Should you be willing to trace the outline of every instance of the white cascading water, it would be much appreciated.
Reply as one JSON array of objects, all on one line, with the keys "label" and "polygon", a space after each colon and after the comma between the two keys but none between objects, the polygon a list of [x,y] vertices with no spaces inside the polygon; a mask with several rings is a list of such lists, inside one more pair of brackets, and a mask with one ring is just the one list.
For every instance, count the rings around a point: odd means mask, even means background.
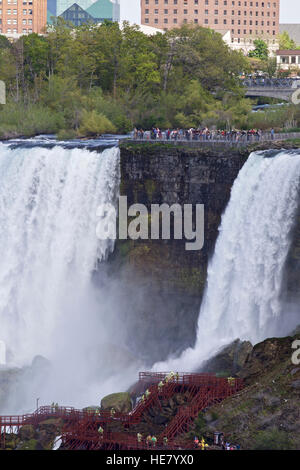
[{"label": "white cascading water", "polygon": [[260,152],[252,154],[240,172],[232,189],[230,201],[223,216],[213,257],[209,265],[207,285],[198,320],[197,337],[195,346],[184,351],[180,356],[154,365],[153,370],[194,370],[220,348],[236,339],[249,340],[254,344],[268,337],[288,334],[299,322],[299,318],[289,314],[282,304],[280,298],[285,263],[291,242],[291,234],[299,203],[300,181],[300,154],[283,151],[270,159]]},{"label": "white cascading water", "polygon": [[[58,146],[51,149],[37,147],[29,150],[24,148],[11,149],[0,143],[0,340],[5,343],[8,365],[22,366],[31,362],[35,355],[42,355],[58,366],[52,385],[48,384],[41,403],[56,400],[65,403],[86,404],[89,399],[99,404],[100,380],[103,391],[104,373],[100,376],[95,388],[91,390],[93,381],[99,372],[97,368],[101,362],[101,344],[110,336],[118,342],[118,333],[110,330],[115,320],[111,313],[105,290],[96,289],[91,279],[98,262],[104,259],[114,246],[113,241],[97,239],[96,228],[98,223],[97,208],[100,204],[116,203],[119,189],[119,148],[106,149],[102,153],[90,152],[84,149],[64,149]],[[19,404],[16,396],[12,411],[16,411]],[[84,397],[83,403],[78,403],[79,396]],[[35,391],[40,398],[42,393],[40,389]],[[108,390],[112,391],[113,387],[109,385]]]}]

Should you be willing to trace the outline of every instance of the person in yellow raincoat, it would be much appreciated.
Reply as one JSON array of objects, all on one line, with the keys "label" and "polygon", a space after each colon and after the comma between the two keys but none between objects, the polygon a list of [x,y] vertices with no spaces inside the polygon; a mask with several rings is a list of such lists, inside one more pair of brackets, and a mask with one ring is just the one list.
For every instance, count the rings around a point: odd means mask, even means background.
[{"label": "person in yellow raincoat", "polygon": [[104,431],[102,427],[100,426],[98,429],[99,436],[102,440],[103,438]]},{"label": "person in yellow raincoat", "polygon": [[235,378],[233,377],[228,377],[227,382],[228,380],[228,384],[231,386],[234,386],[235,384]]},{"label": "person in yellow raincoat", "polygon": [[151,445],[152,440],[152,436],[150,435],[148,435],[146,439],[147,446],[150,447]]},{"label": "person in yellow raincoat", "polygon": [[206,444],[204,439],[203,436],[200,442],[199,443],[199,447],[202,449],[200,450],[205,450],[208,446],[208,444]]},{"label": "person in yellow raincoat", "polygon": [[164,384],[161,380],[158,385],[158,390],[160,393],[162,389],[164,385]]}]

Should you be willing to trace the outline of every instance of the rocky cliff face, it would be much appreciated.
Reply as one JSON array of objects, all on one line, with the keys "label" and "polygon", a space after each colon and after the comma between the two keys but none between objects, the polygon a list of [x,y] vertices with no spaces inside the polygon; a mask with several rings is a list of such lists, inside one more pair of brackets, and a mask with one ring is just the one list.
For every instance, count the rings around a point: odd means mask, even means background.
[{"label": "rocky cliff face", "polygon": [[270,338],[254,346],[238,375],[244,379],[246,387],[242,392],[201,413],[194,425],[194,433],[203,435],[210,440],[215,430],[224,432],[226,441],[236,444],[240,444],[242,449],[280,450],[293,449],[300,450],[300,414],[299,407],[300,385],[300,367],[292,363],[292,345],[295,340],[299,340],[299,334],[292,337],[280,338]]},{"label": "rocky cliff face", "polygon": [[[214,247],[222,214],[228,202],[232,185],[240,170],[249,155],[249,151],[221,147],[200,149],[160,144],[126,144],[121,146],[121,195],[128,196],[128,206],[134,203],[144,204],[150,213],[151,204],[205,204],[205,244],[201,251],[186,251],[185,246],[186,240],[133,240],[117,241],[116,249],[111,259],[110,268],[114,274],[118,273],[121,287],[126,293],[123,297],[124,317],[130,336],[130,347],[150,362],[164,359],[169,354],[179,352],[194,343],[200,304],[206,280],[207,265]],[[136,334],[132,338],[133,330]]]}]

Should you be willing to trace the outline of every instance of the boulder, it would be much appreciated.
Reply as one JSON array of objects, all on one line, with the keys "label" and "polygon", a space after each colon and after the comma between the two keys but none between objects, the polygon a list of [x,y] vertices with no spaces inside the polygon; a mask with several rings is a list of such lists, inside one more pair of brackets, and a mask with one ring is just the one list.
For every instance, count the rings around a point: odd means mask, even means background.
[{"label": "boulder", "polygon": [[291,345],[293,341],[293,337],[287,337],[283,338],[270,338],[254,346],[250,354],[248,355],[243,368],[237,375],[245,380],[247,384],[252,382],[264,372],[271,369],[280,363],[290,358],[292,353]]},{"label": "boulder", "polygon": [[35,434],[35,430],[33,426],[31,425],[25,425],[21,427],[19,431],[19,436],[22,441],[25,440],[29,440],[34,438]]},{"label": "boulder", "polygon": [[48,434],[56,436],[57,435],[61,432],[63,424],[63,422],[61,418],[50,418],[39,423],[39,432],[43,430],[47,432]]},{"label": "boulder", "polygon": [[240,371],[243,367],[245,363],[246,359],[251,352],[253,347],[249,341],[241,341],[238,339],[232,343],[225,347],[218,353],[213,357],[204,363],[201,367],[200,372],[206,372],[215,373],[225,375],[233,375]]},{"label": "boulder", "polygon": [[299,389],[300,389],[300,380],[295,380],[297,381],[293,381],[291,384],[292,388]]},{"label": "boulder", "polygon": [[36,435],[36,437],[41,447],[46,450],[51,450],[54,442],[57,436],[61,434],[61,432],[63,425],[63,421],[59,418],[52,418],[43,421],[39,423],[38,429]]},{"label": "boulder", "polygon": [[130,396],[131,395],[127,392],[123,392],[121,393],[117,393],[111,394],[102,398],[101,403],[101,409],[104,410],[109,410],[113,408],[118,412],[129,413],[132,409],[132,404]]}]

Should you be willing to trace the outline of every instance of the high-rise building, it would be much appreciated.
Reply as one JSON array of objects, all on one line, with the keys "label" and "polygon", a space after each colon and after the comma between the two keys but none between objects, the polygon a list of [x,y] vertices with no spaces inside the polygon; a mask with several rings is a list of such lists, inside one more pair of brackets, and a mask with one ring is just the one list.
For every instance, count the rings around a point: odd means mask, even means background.
[{"label": "high-rise building", "polygon": [[238,43],[253,43],[254,39],[261,37],[275,43],[279,30],[279,18],[280,0],[261,1],[247,0],[141,0],[141,23],[166,30],[178,27],[186,23],[198,25],[218,30],[228,30],[231,34],[231,41]]},{"label": "high-rise building", "polygon": [[57,0],[57,14],[58,16],[68,9],[74,4],[78,5],[79,6],[83,9],[85,10],[93,4],[96,0]]},{"label": "high-rise building", "polygon": [[57,15],[62,16],[65,20],[70,21],[77,26],[88,21],[101,22],[106,19],[114,21],[119,21],[120,17],[120,7],[119,0],[57,0]]},{"label": "high-rise building", "polygon": [[21,35],[28,34],[33,32],[38,33],[43,33],[45,29],[47,20],[47,0],[33,0],[29,1],[11,0],[2,0],[0,3],[0,34],[4,34],[10,38],[17,38]]},{"label": "high-rise building", "polygon": [[47,0],[47,5],[48,15],[56,16],[57,14],[57,0]]}]

